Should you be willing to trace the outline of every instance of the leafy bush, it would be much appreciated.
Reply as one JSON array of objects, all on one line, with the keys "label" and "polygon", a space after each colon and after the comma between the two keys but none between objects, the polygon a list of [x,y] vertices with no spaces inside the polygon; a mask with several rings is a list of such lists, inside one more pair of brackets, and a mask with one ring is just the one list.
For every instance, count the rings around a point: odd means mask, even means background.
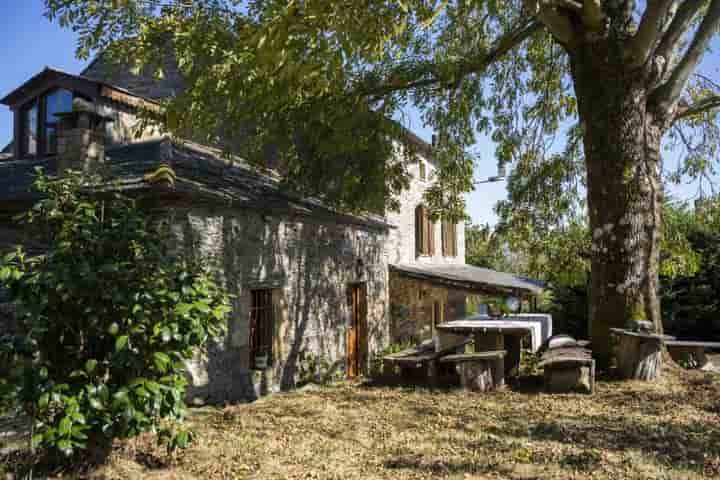
[{"label": "leafy bush", "polygon": [[299,353],[297,365],[297,385],[301,386],[313,383],[322,385],[326,385],[341,380],[344,373],[340,371],[336,364],[334,364],[326,358],[315,354],[306,350],[304,350]]},{"label": "leafy bush", "polygon": [[[47,241],[47,252],[33,258],[21,248],[5,257],[0,266],[0,281],[9,291],[10,298],[17,306],[22,335],[3,341],[0,355],[10,365],[3,398],[20,406],[33,420],[32,446],[54,458],[93,454],[99,460],[108,451],[113,439],[131,437],[145,431],[156,431],[163,419],[181,421],[185,412],[184,396],[187,382],[183,364],[213,336],[220,333],[230,306],[226,295],[199,263],[180,259],[168,252],[167,228],[143,215],[135,201],[118,194],[91,193],[87,186],[99,180],[74,173],[61,180],[51,180],[39,171],[35,186],[44,198],[19,220]],[[183,447],[189,440],[188,432],[161,431],[170,447]]]}]

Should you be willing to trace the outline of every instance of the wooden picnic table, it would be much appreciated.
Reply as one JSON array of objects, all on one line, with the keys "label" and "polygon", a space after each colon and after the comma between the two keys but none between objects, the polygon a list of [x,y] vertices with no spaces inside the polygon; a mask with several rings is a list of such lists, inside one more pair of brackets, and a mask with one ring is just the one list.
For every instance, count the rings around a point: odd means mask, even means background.
[{"label": "wooden picnic table", "polygon": [[539,326],[531,323],[509,320],[498,319],[489,321],[481,320],[456,320],[440,324],[436,326],[437,331],[473,336],[476,352],[499,351],[506,351],[505,364],[505,376],[518,376],[521,357],[521,338],[528,335],[536,335],[540,338]]}]

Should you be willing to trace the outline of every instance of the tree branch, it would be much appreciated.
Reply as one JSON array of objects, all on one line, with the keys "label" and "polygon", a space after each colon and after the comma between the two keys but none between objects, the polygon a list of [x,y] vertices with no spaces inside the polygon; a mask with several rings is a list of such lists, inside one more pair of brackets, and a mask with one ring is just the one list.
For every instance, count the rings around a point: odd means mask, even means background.
[{"label": "tree branch", "polygon": [[692,25],[695,17],[699,12],[705,0],[685,0],[678,9],[671,23],[667,29],[656,50],[655,55],[663,58],[666,69],[671,69],[674,63],[673,52],[679,49],[678,45],[684,35],[688,32]]},{"label": "tree branch", "polygon": [[605,22],[605,16],[602,10],[601,0],[584,0],[583,5],[583,10],[581,14],[581,18],[587,27],[593,30],[598,30],[602,28]]},{"label": "tree branch", "polygon": [[[571,20],[565,13],[556,8],[557,5],[552,0],[526,0],[525,4],[530,13],[547,28],[557,41],[564,45],[569,45],[575,42],[578,36],[576,29]],[[560,2],[562,7],[568,8],[566,4],[559,0],[554,0]]]},{"label": "tree branch", "polygon": [[637,67],[645,64],[653,50],[659,38],[669,11],[675,0],[649,0],[648,4],[637,31],[630,43],[628,52],[631,67]]},{"label": "tree branch", "polygon": [[716,32],[720,23],[720,0],[712,0],[706,14],[701,23],[699,28],[685,54],[673,71],[669,79],[657,89],[654,96],[656,104],[663,110],[670,111],[679,100],[682,91],[686,84],[689,77],[700,61],[709,44],[712,37]]},{"label": "tree branch", "polygon": [[354,93],[361,96],[376,97],[381,97],[397,91],[402,91],[425,87],[442,83],[455,83],[459,79],[469,74],[483,71],[490,65],[501,58],[543,27],[537,22],[532,21],[521,25],[500,37],[491,48],[474,58],[467,58],[453,65],[445,65],[441,68],[437,63],[430,62],[417,68],[410,68],[403,66],[396,68],[394,72],[390,73],[382,83],[373,85],[368,81],[360,82],[358,86],[354,89]]},{"label": "tree branch", "polygon": [[681,119],[695,115],[701,114],[720,107],[720,95],[711,95],[691,104],[684,104],[681,101],[673,118],[673,123]]}]

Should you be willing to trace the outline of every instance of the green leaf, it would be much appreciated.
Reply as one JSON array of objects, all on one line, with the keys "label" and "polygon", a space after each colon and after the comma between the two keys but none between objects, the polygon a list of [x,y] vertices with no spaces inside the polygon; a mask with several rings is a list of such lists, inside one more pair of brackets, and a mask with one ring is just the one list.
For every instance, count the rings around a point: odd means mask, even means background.
[{"label": "green leaf", "polygon": [[72,424],[72,423],[69,417],[63,417],[58,426],[58,432],[61,436],[65,436],[69,434],[71,430]]},{"label": "green leaf", "polygon": [[41,433],[37,433],[32,436],[31,443],[32,448],[35,449],[39,447],[43,441],[44,437],[45,436]]},{"label": "green leaf", "polygon": [[92,374],[95,370],[98,364],[97,360],[94,359],[90,359],[86,361],[85,366],[85,370],[88,374]]},{"label": "green leaf", "polygon": [[128,343],[129,339],[128,335],[124,335],[117,338],[115,344],[115,348],[116,352],[118,352],[124,349]]}]

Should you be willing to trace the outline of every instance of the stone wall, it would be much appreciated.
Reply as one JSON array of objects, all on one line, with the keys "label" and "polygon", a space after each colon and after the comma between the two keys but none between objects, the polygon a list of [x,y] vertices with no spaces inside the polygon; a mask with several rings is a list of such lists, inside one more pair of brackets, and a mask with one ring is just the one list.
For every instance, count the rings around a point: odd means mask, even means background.
[{"label": "stone wall", "polygon": [[[353,282],[365,282],[367,290],[369,352],[378,351],[389,342],[387,267],[384,252],[386,232],[317,220],[264,215],[259,212],[196,206],[173,210],[172,223],[178,251],[199,253],[218,271],[233,299],[233,308],[226,336],[213,344],[205,354],[199,356],[191,365],[193,396],[215,402],[254,398],[270,392],[292,388],[295,383],[296,361],[301,351],[308,351],[328,359],[342,372],[346,366],[346,336],[350,321],[350,310],[347,304],[347,288]],[[257,288],[272,288],[276,323],[272,367],[262,371],[252,370],[249,349],[249,326],[251,291]],[[358,269],[358,260],[362,260],[362,266]]]},{"label": "stone wall", "polygon": [[[398,342],[410,339],[417,341],[424,340],[431,338],[434,332],[433,320],[437,323],[459,319],[465,317],[465,303],[467,294],[465,291],[440,285],[423,280],[409,278],[393,270],[389,275],[391,327],[391,342]],[[438,301],[441,311],[441,318],[436,318],[434,311],[435,305]]]},{"label": "stone wall", "polygon": [[464,223],[460,222],[457,226],[457,257],[444,257],[442,250],[441,221],[435,222],[435,252],[433,256],[416,256],[415,231],[415,210],[417,206],[424,203],[423,196],[425,192],[430,186],[435,176],[436,166],[425,158],[420,157],[426,168],[426,180],[420,179],[420,164],[416,163],[408,166],[409,173],[413,176],[409,189],[402,192],[400,196],[401,209],[397,212],[387,212],[386,216],[387,222],[396,227],[390,234],[388,244],[389,264],[409,264],[413,263],[430,264],[465,264],[465,244]]},{"label": "stone wall", "polygon": [[105,134],[105,146],[110,147],[144,141],[160,137],[162,131],[156,126],[146,126],[142,124],[137,115],[134,108],[115,102],[105,99],[98,106],[98,113],[112,120],[106,123]]}]

